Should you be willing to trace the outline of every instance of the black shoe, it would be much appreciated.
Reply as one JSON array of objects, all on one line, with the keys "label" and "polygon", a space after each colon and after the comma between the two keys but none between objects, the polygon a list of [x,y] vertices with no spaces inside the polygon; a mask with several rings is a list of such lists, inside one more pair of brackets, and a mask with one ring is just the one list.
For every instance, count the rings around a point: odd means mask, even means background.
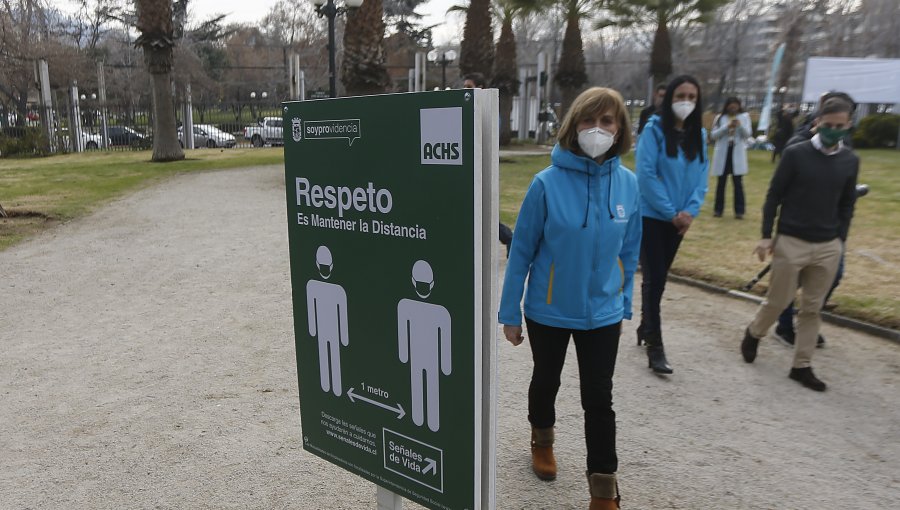
[{"label": "black shoe", "polygon": [[735,219],[740,220],[742,220],[744,217],[744,215],[742,214],[735,214]]},{"label": "black shoe", "polygon": [[722,212],[714,212],[713,216],[716,218],[721,218],[723,214]]},{"label": "black shoe", "polygon": [[815,391],[821,392],[827,390],[827,385],[813,374],[811,367],[807,367],[803,368],[792,368],[789,375],[790,378],[801,383],[802,385]]},{"label": "black shoe", "polygon": [[673,374],[673,369],[668,363],[665,355],[664,348],[661,344],[657,345],[648,345],[647,349],[648,361],[648,366],[654,373],[661,374]]},{"label": "black shoe", "polygon": [[777,327],[773,335],[777,340],[783,344],[788,347],[793,347],[795,344],[795,332],[791,329],[784,329],[780,327]]},{"label": "black shoe", "polygon": [[741,352],[746,363],[753,363],[757,355],[757,352],[760,339],[752,336],[748,327],[745,331],[745,335],[741,344]]},{"label": "black shoe", "polygon": [[817,338],[817,343],[816,347],[819,348],[824,348],[825,346],[825,341],[824,337],[820,334]]}]

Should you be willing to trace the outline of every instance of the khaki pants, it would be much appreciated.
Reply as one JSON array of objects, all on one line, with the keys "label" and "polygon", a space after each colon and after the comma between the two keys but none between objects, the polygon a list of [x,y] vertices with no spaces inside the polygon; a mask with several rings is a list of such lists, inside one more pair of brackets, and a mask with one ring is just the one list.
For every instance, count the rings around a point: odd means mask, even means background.
[{"label": "khaki pants", "polygon": [[802,288],[798,309],[793,368],[802,368],[810,366],[812,355],[815,349],[821,323],[820,312],[829,289],[835,278],[844,244],[837,238],[829,242],[816,243],[785,235],[780,235],[775,239],[770,280],[767,296],[749,327],[749,332],[753,337],[760,338],[764,337],[779,315],[795,297],[798,285]]}]

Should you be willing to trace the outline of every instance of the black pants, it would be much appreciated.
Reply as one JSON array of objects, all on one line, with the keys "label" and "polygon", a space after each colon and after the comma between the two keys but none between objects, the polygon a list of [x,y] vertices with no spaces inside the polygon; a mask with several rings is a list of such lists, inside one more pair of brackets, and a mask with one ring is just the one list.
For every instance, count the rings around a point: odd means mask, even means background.
[{"label": "black pants", "polygon": [[675,226],[670,222],[647,217],[643,217],[643,232],[641,242],[640,260],[642,275],[642,284],[641,288],[642,296],[641,321],[638,331],[640,336],[657,336],[661,334],[660,304],[665,287],[668,272],[673,262],[683,237],[679,235]]},{"label": "black pants", "polygon": [[587,449],[587,472],[610,474],[617,472],[616,435],[615,413],[612,407],[612,380],[614,372],[621,329],[621,322],[592,330],[573,330],[543,325],[526,318],[527,329],[534,362],[534,368],[528,394],[528,420],[535,428],[550,428],[556,422],[555,401],[560,385],[560,377],[570,336],[574,338],[578,362],[581,400],[585,415],[585,437]]},{"label": "black pants", "polygon": [[736,215],[744,215],[745,211],[745,199],[742,181],[742,176],[734,175],[733,166],[733,145],[729,145],[727,152],[725,166],[723,175],[719,176],[717,181],[714,210],[716,215],[721,215],[724,211],[725,192],[728,175],[731,175],[734,189],[734,210]]}]

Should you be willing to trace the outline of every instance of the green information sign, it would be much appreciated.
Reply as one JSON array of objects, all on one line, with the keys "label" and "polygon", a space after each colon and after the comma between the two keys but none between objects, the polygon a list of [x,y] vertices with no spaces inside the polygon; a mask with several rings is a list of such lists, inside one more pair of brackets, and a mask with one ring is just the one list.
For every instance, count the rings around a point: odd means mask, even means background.
[{"label": "green information sign", "polygon": [[398,495],[433,509],[472,510],[493,507],[495,287],[497,210],[496,91],[471,89],[286,103],[284,110],[287,207],[303,448]]}]

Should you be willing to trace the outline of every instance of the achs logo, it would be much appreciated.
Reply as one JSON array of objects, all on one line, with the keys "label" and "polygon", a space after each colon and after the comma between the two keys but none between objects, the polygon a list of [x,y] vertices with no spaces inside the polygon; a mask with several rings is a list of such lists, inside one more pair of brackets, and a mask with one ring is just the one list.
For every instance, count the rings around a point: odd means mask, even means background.
[{"label": "achs logo", "polygon": [[420,109],[420,157],[422,165],[462,165],[462,107],[456,107],[442,108]]},{"label": "achs logo", "polygon": [[626,214],[624,206],[620,204],[616,206],[616,210],[619,218],[625,218]]},{"label": "achs logo", "polygon": [[302,137],[302,122],[300,118],[296,117],[292,119],[292,139],[297,142],[301,141]]}]

